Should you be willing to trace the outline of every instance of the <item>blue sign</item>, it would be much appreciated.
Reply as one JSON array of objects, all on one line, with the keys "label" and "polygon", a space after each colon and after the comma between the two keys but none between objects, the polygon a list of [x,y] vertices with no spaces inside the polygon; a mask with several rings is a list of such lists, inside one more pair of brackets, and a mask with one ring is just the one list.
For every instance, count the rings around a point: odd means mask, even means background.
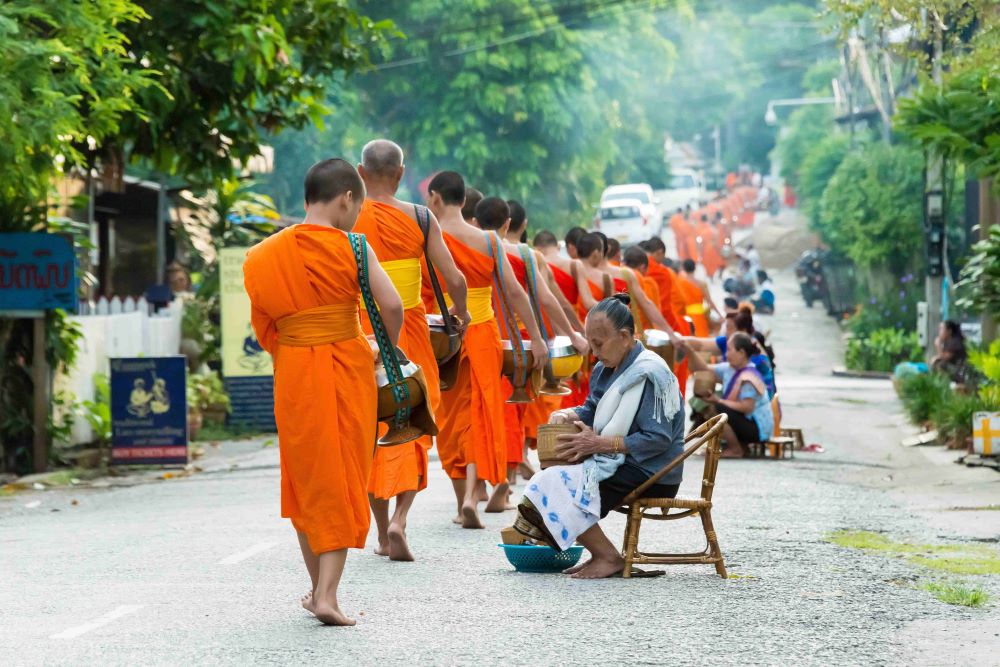
[{"label": "blue sign", "polygon": [[225,389],[230,397],[231,411],[227,419],[227,424],[265,432],[273,433],[277,431],[274,414],[274,376],[266,376],[228,377],[224,378]]},{"label": "blue sign", "polygon": [[59,308],[76,312],[78,285],[76,259],[72,243],[66,238],[58,235],[43,233],[0,233],[0,311],[18,310],[22,311],[54,309]]},{"label": "blue sign", "polygon": [[110,360],[111,372],[110,383],[112,431],[112,464],[176,464],[185,465],[188,461],[187,440],[186,360],[183,356],[146,358],[114,358]]}]

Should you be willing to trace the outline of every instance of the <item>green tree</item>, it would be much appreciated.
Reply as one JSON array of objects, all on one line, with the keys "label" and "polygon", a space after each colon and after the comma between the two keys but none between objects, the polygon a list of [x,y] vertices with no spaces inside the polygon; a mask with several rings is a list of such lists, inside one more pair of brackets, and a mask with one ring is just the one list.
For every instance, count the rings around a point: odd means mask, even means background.
[{"label": "green tree", "polygon": [[850,137],[843,133],[827,134],[812,147],[802,161],[798,174],[797,192],[801,208],[814,228],[822,232],[820,212],[822,197],[831,178],[850,151]]}]

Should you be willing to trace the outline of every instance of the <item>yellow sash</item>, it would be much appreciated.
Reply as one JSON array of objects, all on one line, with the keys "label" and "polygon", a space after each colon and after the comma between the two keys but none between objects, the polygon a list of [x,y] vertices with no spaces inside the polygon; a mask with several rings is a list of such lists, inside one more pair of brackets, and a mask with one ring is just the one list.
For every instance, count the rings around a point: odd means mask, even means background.
[{"label": "yellow sash", "polygon": [[[492,305],[492,286],[487,286],[478,288],[468,288],[467,295],[467,305],[471,318],[471,325],[484,323],[493,320],[495,316]],[[448,306],[450,307],[454,304],[446,293],[445,300]]]},{"label": "yellow sash", "polygon": [[300,347],[310,347],[344,341],[362,335],[357,302],[349,302],[329,305],[303,310],[280,319],[276,323],[278,331],[278,341],[281,345]]},{"label": "yellow sash", "polygon": [[706,313],[706,310],[703,303],[697,304],[690,304],[686,306],[686,315],[702,315]]},{"label": "yellow sash", "polygon": [[413,308],[421,304],[421,266],[418,258],[407,258],[398,260],[384,261],[381,264],[400,296],[404,310]]}]

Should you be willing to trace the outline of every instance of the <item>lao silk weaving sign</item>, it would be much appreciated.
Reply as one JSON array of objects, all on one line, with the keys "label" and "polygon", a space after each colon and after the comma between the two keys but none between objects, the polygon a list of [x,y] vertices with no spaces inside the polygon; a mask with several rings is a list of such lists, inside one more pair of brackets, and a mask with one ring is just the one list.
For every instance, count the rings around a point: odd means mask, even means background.
[{"label": "lao silk weaving sign", "polygon": [[1000,455],[1000,412],[976,412],[973,418],[974,451],[983,456]]}]

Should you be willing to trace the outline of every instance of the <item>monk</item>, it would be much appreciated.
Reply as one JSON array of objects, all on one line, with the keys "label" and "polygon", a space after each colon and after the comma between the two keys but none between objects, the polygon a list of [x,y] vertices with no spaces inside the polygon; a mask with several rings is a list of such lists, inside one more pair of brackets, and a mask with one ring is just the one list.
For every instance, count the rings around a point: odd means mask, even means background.
[{"label": "monk", "polygon": [[[681,208],[677,208],[676,211],[669,220],[669,225],[674,235],[676,248],[678,255],[682,260],[690,257],[688,241],[689,237],[693,234],[693,230],[685,217],[684,213]],[[690,205],[686,208],[690,211]]]},{"label": "monk", "polygon": [[[666,263],[666,246],[660,238],[653,237],[642,245],[647,255],[648,263],[645,276],[654,280],[659,288],[660,296],[659,308],[669,325],[689,336],[690,326],[685,319],[686,303],[678,283],[678,276]],[[686,396],[687,381],[689,376],[688,361],[684,359],[676,363],[673,370],[678,379],[682,394]]]},{"label": "monk", "polygon": [[597,233],[591,233],[580,239],[578,246],[583,264],[583,273],[592,289],[588,299],[594,303],[598,300],[592,286],[607,284],[604,276],[608,276],[612,281],[616,291],[626,291],[636,303],[638,313],[646,318],[656,328],[672,334],[673,329],[664,318],[657,305],[653,304],[642,288],[635,273],[629,269],[611,266],[607,261],[603,242]]},{"label": "monk", "polygon": [[700,208],[699,209],[691,210],[687,216],[688,227],[690,232],[687,236],[687,254],[689,258],[700,261],[700,252],[697,229],[697,225],[702,212]]},{"label": "monk", "polygon": [[[466,285],[445,244],[437,220],[426,210],[427,238],[417,218],[417,205],[400,200],[395,196],[404,173],[403,150],[396,144],[387,140],[375,140],[365,145],[358,170],[366,186],[367,195],[355,228],[356,232],[364,234],[400,296],[405,311],[403,328],[398,344],[408,359],[419,365],[423,371],[428,391],[427,399],[433,412],[440,409],[440,388],[436,358],[431,343],[425,308],[421,299],[421,262],[426,244],[428,254],[444,283],[454,305],[450,311],[465,327],[470,319],[466,305]],[[368,489],[373,513],[378,531],[378,543],[374,553],[398,561],[413,561],[405,530],[409,510],[418,492],[427,487],[428,451],[432,446],[431,437],[425,436],[414,441],[396,446],[376,448]],[[395,508],[390,521],[389,500],[395,498]],[[366,318],[361,318],[367,332],[371,330]]]},{"label": "monk", "polygon": [[709,221],[709,215],[703,213],[696,229],[697,234],[700,240],[701,255],[701,262],[709,278],[713,278],[723,267],[723,261],[717,243],[717,239],[716,230]]},{"label": "monk", "polygon": [[608,263],[613,266],[620,266],[622,262],[622,250],[620,242],[616,239],[612,238],[607,238],[607,251],[606,255]]},{"label": "monk", "polygon": [[466,187],[465,194],[465,203],[461,209],[461,217],[466,223],[474,227],[479,227],[475,219],[475,211],[477,204],[485,197],[480,191],[471,187]]},{"label": "monk", "polygon": [[[524,207],[515,200],[507,200],[511,216],[505,225],[496,230],[503,240],[508,259],[521,286],[528,294],[536,322],[545,337],[556,335],[569,337],[574,348],[582,355],[589,355],[589,344],[573,325],[551,289],[550,271],[541,254],[522,245],[520,241],[527,228],[528,220]],[[505,404],[505,421],[508,458],[508,480],[512,485],[518,466],[524,462],[529,439],[537,439],[537,426],[548,422],[550,413],[559,409],[562,401],[561,397],[539,395],[529,404]],[[530,266],[521,256],[522,247],[529,254]],[[507,383],[511,392],[514,388]]]},{"label": "monk", "polygon": [[579,259],[576,246],[579,239],[588,232],[583,228],[578,226],[570,229],[567,233],[564,239],[567,255],[568,253],[570,259]]},{"label": "monk", "polygon": [[[341,611],[337,595],[349,548],[363,549],[370,523],[367,489],[377,424],[377,392],[372,349],[362,331],[359,318],[360,293],[357,262],[347,233],[353,228],[365,197],[365,186],[355,168],[342,159],[329,159],[312,166],[305,178],[305,220],[266,239],[250,250],[244,265],[244,281],[251,305],[251,323],[260,344],[274,359],[274,407],[280,445],[281,487],[281,515],[291,519],[312,585],[301,604],[326,625],[355,625],[355,621]],[[371,293],[380,311],[391,343],[398,341],[404,318],[401,299],[372,249],[368,247],[367,258]]]},{"label": "monk", "polygon": [[711,309],[722,321],[725,317],[712,299],[708,284],[696,277],[696,265],[693,260],[685,260],[682,264],[683,271],[679,276],[679,283],[686,302],[686,313],[692,320],[695,326],[695,337],[708,337],[710,333],[710,327],[707,312]]},{"label": "monk", "polygon": [[[541,369],[547,361],[547,347],[532,316],[528,297],[518,283],[495,234],[473,227],[463,219],[461,211],[466,195],[464,180],[457,172],[445,171],[437,174],[430,182],[428,204],[440,223],[446,243],[459,269],[466,276],[471,323],[466,331],[455,386],[442,395],[437,444],[443,467],[453,481],[458,509],[458,520],[464,528],[483,528],[478,512],[477,481],[483,478],[495,487],[486,509],[501,511],[507,505],[506,446],[504,431],[504,398],[501,385],[502,351],[497,319],[492,306],[495,262],[502,262],[503,285],[510,298],[512,307],[527,329],[533,350],[534,368]],[[509,208],[503,200],[490,196],[479,202],[474,213],[479,224],[487,228],[502,226],[509,217]]]}]

